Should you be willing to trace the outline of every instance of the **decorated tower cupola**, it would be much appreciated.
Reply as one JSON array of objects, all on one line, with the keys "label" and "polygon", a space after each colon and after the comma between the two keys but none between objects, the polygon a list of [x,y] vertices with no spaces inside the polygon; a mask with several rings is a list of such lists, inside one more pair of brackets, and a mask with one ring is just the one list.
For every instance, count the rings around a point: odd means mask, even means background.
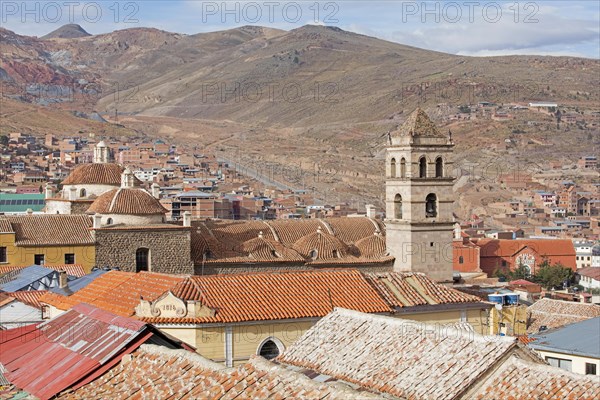
[{"label": "decorated tower cupola", "polygon": [[441,133],[424,111],[418,107],[398,129],[390,133],[388,147],[386,153],[386,240],[389,253],[395,257],[394,270],[403,271],[423,272],[433,279],[440,281],[450,281],[452,277],[452,247],[454,223],[453,218],[453,187],[454,179],[451,175],[453,170],[451,158],[454,145],[450,135]]},{"label": "decorated tower cupola", "polygon": [[94,148],[94,158],[93,162],[96,163],[108,163],[109,161],[109,149],[107,145],[106,145],[104,141],[100,141]]},{"label": "decorated tower cupola", "polygon": [[135,176],[131,170],[127,167],[126,167],[121,176],[121,188],[132,188],[135,186],[135,182],[136,182]]}]

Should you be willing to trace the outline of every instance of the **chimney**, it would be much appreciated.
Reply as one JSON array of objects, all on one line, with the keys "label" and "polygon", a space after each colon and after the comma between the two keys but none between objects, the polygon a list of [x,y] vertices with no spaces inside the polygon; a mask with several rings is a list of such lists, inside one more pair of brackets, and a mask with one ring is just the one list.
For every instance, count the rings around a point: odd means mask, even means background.
[{"label": "chimney", "polygon": [[185,211],[183,214],[183,226],[186,227],[191,227],[191,214],[189,211]]},{"label": "chimney", "polygon": [[54,196],[53,189],[52,185],[49,183],[47,183],[45,187],[45,199],[49,199],[53,197]]},{"label": "chimney", "polygon": [[77,198],[77,189],[75,187],[71,187],[69,190],[69,200],[76,200]]},{"label": "chimney", "polygon": [[100,228],[101,226],[101,215],[100,215],[96,213],[96,214],[93,215],[93,228],[96,229]]},{"label": "chimney", "polygon": [[158,183],[153,183],[151,186],[151,192],[152,196],[156,198],[156,199],[160,199],[160,185],[156,184]]},{"label": "chimney", "polygon": [[59,288],[63,289],[67,287],[68,286],[67,275],[66,271],[62,270],[60,270],[59,272],[58,270],[59,278]]},{"label": "chimney", "polygon": [[371,204],[367,204],[366,207],[366,215],[367,217],[372,219],[375,218],[376,214],[376,210],[374,205]]}]

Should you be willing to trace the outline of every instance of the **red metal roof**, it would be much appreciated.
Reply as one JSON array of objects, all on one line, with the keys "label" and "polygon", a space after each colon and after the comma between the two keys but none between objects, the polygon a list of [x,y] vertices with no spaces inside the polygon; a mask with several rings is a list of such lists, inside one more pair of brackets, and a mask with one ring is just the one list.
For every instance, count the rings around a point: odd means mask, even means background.
[{"label": "red metal roof", "polygon": [[142,322],[118,316],[85,304],[79,304],[63,314],[49,321],[39,324],[0,332],[0,361],[6,369],[5,377],[16,386],[42,399],[48,399],[79,382],[118,358],[138,347],[151,336],[151,332],[144,332],[148,326]]}]

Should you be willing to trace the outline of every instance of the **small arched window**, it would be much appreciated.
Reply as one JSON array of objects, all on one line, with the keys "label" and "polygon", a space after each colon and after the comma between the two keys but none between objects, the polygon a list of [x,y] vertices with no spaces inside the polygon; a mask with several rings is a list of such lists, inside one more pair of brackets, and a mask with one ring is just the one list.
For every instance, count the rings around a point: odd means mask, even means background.
[{"label": "small arched window", "polygon": [[314,249],[309,252],[309,257],[313,260],[315,260],[316,259],[318,255],[318,251],[315,249]]},{"label": "small arched window", "polygon": [[425,157],[424,156],[419,159],[419,177],[422,178],[426,178],[427,176],[427,162]]},{"label": "small arched window", "polygon": [[464,258],[463,256],[459,256],[459,264],[463,264],[464,262]]},{"label": "small arched window", "polygon": [[271,360],[277,357],[284,350],[283,345],[278,339],[270,337],[261,344],[258,349],[257,354],[263,357],[268,360]]},{"label": "small arched window", "polygon": [[394,200],[394,218],[397,219],[402,219],[402,197],[400,194],[396,194]]},{"label": "small arched window", "polygon": [[82,188],[81,190],[80,188],[80,197],[86,197],[86,189]]},{"label": "small arched window", "polygon": [[444,177],[443,176],[443,161],[442,157],[438,157],[436,160],[435,167],[435,174],[436,178]]},{"label": "small arched window", "polygon": [[111,225],[113,224],[113,220],[112,218],[108,218],[106,222],[108,224],[106,225]]},{"label": "small arched window", "polygon": [[145,271],[149,271],[150,269],[150,250],[147,248],[140,248],[136,250],[136,272]]},{"label": "small arched window", "polygon": [[437,217],[437,198],[435,194],[428,194],[426,197],[426,207],[425,209],[426,213],[426,217],[429,218]]},{"label": "small arched window", "polygon": [[400,162],[400,177],[402,178],[406,178],[406,161],[403,157]]},{"label": "small arched window", "polygon": [[395,158],[392,158],[390,164],[390,177],[395,178],[396,176],[396,162]]}]

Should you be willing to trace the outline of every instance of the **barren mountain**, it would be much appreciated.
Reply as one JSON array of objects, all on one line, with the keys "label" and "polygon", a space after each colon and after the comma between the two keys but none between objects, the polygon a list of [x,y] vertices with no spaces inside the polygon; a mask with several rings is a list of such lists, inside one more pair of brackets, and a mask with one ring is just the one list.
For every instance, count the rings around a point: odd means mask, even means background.
[{"label": "barren mountain", "polygon": [[76,24],[67,24],[57,29],[40,38],[43,39],[70,39],[91,36],[88,32],[83,29],[80,25]]}]

